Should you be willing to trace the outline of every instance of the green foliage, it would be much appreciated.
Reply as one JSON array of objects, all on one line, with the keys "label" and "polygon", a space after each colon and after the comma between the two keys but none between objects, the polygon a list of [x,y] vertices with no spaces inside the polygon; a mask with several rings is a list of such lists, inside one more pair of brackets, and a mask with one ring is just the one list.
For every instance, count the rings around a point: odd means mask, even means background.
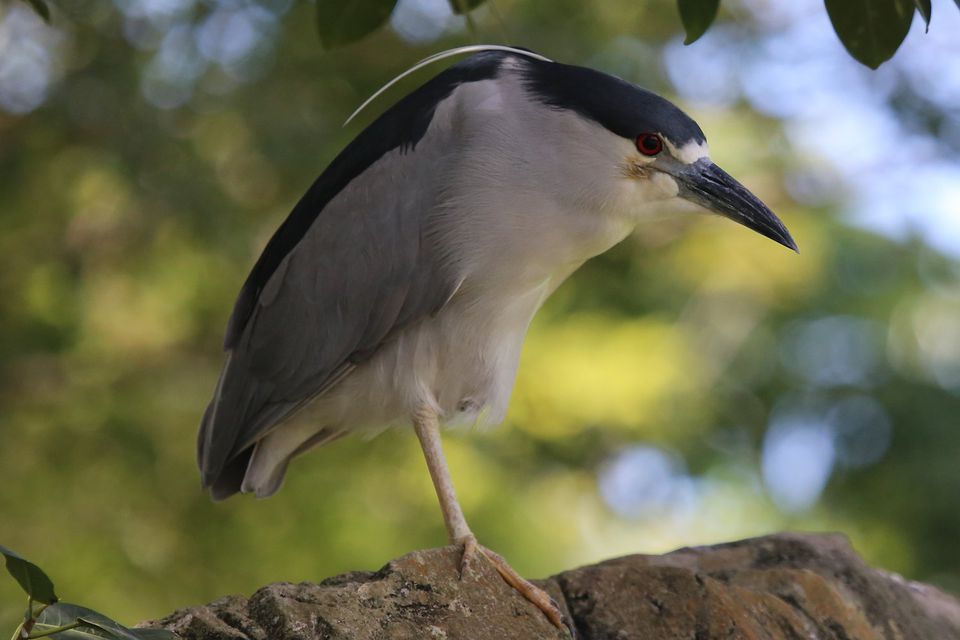
[{"label": "green foliage", "polygon": [[488,0],[448,0],[449,3],[454,13],[460,15],[468,13],[486,2]]},{"label": "green foliage", "polygon": [[[38,566],[1,545],[0,552],[5,557],[7,569],[28,595],[27,609],[13,636],[14,639],[30,640],[54,636],[60,640],[91,640],[96,639],[129,640],[176,640],[176,634],[165,630],[147,629],[130,629],[91,609],[77,605],[57,601],[52,581]],[[44,605],[34,611],[34,601]]]},{"label": "green foliage", "polygon": [[388,20],[397,0],[317,0],[316,19],[322,44],[328,48],[338,47],[355,41],[378,29]]},{"label": "green foliage", "polygon": [[[849,53],[860,62],[874,69],[893,56],[907,34],[915,11],[921,15],[928,27],[931,19],[931,0],[825,0],[825,6],[837,35]],[[317,0],[317,22],[322,43],[329,48],[339,47],[356,41],[378,29],[387,21],[397,0]],[[697,41],[709,28],[716,18],[721,0],[677,0],[677,7],[686,35],[684,43],[688,45]],[[448,0],[453,11],[458,14],[467,13],[483,4],[487,0]],[[35,3],[43,0],[28,0]]]},{"label": "green foliage", "polygon": [[28,3],[37,14],[42,17],[44,21],[49,23],[51,18],[49,6],[45,0],[22,0],[27,3]]},{"label": "green foliage", "polygon": [[59,640],[97,640],[105,638],[115,640],[174,640],[178,637],[171,632],[159,629],[134,629],[128,628],[97,612],[82,606],[59,602],[41,611],[28,638],[36,638],[42,635],[54,635]]},{"label": "green foliage", "polygon": [[931,0],[915,0],[915,4],[918,11],[925,22],[927,29],[929,29],[932,11]]},{"label": "green foliage", "polygon": [[[825,6],[837,35],[849,53],[860,62],[874,69],[894,55],[908,32],[915,10],[920,14],[929,28],[931,17],[931,0],[825,0]],[[704,34],[715,18],[719,5],[719,0],[677,0],[680,16],[687,33],[685,44],[691,44]],[[960,8],[960,0],[956,1]]]},{"label": "green foliage", "polygon": [[850,54],[859,61],[874,69],[893,56],[908,33],[914,14],[920,3],[915,3],[911,0],[825,0],[825,4],[832,23],[837,34]]},{"label": "green foliage", "polygon": [[0,552],[4,557],[7,571],[15,579],[30,598],[35,601],[46,604],[52,604],[58,600],[51,580],[37,565],[25,559],[6,547],[0,546]]},{"label": "green foliage", "polygon": [[683,43],[688,45],[699,39],[707,30],[715,19],[719,9],[720,0],[678,0],[678,10],[684,27],[686,31],[686,37]]}]

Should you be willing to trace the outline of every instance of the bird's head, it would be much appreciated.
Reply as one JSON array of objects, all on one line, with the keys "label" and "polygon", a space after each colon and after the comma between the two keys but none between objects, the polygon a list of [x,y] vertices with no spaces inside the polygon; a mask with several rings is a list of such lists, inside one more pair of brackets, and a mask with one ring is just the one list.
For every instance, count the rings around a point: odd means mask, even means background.
[{"label": "bird's head", "polygon": [[601,171],[618,174],[616,178],[627,185],[634,206],[647,205],[651,202],[681,199],[733,220],[793,250],[797,250],[797,245],[782,222],[758,197],[710,160],[705,136],[696,122],[671,102],[653,93],[610,75],[586,68],[539,60],[530,60],[521,67],[524,85],[529,96],[541,105],[557,112],[572,115],[588,124],[573,134],[593,138],[590,147],[603,153],[611,162],[604,162]]}]

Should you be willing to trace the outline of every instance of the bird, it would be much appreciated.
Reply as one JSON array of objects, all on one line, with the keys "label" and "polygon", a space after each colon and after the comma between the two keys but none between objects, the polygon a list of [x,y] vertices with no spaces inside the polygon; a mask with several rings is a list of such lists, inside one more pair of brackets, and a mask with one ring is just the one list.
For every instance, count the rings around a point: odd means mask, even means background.
[{"label": "bird", "polygon": [[[573,629],[549,595],[520,576],[501,556],[478,543],[458,502],[441,443],[441,427],[459,424],[495,425],[503,421],[518,371],[521,349],[532,318],[550,294],[583,263],[611,248],[655,215],[691,204],[732,220],[797,252],[797,246],[783,222],[755,195],[711,161],[705,135],[695,121],[667,99],[608,73],[552,60],[527,49],[503,45],[471,45],[431,56],[386,85],[371,100],[405,75],[445,58],[469,54],[397,101],[357,135],[326,167],[267,243],[243,285],[226,327],[224,365],[199,430],[197,452],[203,487],[218,501],[241,491],[265,498],[279,491],[292,458],[349,434],[387,427],[413,426],[439,501],[450,543],[461,547],[461,570],[476,558],[492,563],[506,582],[537,607],[559,628]],[[309,403],[311,420],[287,420]]]}]

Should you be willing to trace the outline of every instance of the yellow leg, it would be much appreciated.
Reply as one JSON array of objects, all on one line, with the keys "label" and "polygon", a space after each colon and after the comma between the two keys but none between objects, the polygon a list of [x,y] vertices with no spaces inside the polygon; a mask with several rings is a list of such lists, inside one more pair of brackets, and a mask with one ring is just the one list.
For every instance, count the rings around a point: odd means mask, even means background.
[{"label": "yellow leg", "polygon": [[442,513],[451,543],[464,546],[461,561],[461,577],[469,561],[478,554],[491,563],[505,581],[525,598],[539,608],[555,627],[567,630],[573,637],[575,634],[573,627],[560,610],[556,602],[543,590],[523,578],[499,555],[479,544],[467,523],[457,498],[443,450],[440,434],[438,417],[432,410],[423,408],[414,415],[413,422],[440,504]]}]

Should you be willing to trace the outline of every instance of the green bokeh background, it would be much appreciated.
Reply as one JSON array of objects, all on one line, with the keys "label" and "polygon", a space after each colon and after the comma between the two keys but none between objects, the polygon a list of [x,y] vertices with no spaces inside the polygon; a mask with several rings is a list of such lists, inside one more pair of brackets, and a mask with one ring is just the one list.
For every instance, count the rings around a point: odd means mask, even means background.
[{"label": "green bokeh background", "polygon": [[[318,44],[311,3],[260,3],[278,14],[270,49],[255,55],[241,82],[213,63],[199,73],[191,96],[174,108],[160,108],[145,98],[156,44],[134,45],[121,9],[137,3],[84,0],[54,12],[58,76],[44,104],[26,114],[0,113],[0,541],[49,570],[61,596],[131,623],[231,593],[248,593],[271,581],[317,580],[345,570],[374,569],[406,551],[445,543],[442,520],[415,439],[406,429],[335,443],[294,463],[283,492],[263,502],[245,496],[215,505],[200,491],[194,451],[196,426],[218,376],[222,334],[234,297],[262,246],[307,186],[362,125],[339,126],[357,104],[395,73],[427,54],[474,40],[463,30],[414,45],[389,28],[346,48],[325,53]],[[721,107],[684,103],[708,134],[715,159],[781,214],[803,249],[799,256],[726,221],[697,215],[659,216],[611,252],[589,263],[548,302],[531,329],[508,422],[492,432],[456,431],[447,438],[449,461],[469,520],[482,542],[504,554],[524,575],[541,576],[622,553],[654,552],[788,529],[843,530],[871,563],[955,590],[960,586],[960,392],[931,373],[928,335],[941,336],[937,365],[960,367],[960,267],[916,238],[894,240],[844,223],[842,194],[832,190],[816,206],[795,201],[786,185],[791,171],[818,163],[792,148],[778,120],[756,113],[744,99]],[[473,14],[480,41],[511,39],[561,60],[598,66],[675,97],[661,64],[662,47],[683,37],[673,2],[502,0]],[[809,509],[783,509],[764,484],[761,453],[772,415],[781,402],[827,404],[850,397],[867,397],[882,407],[892,427],[891,443],[879,460],[859,467],[836,466],[821,496]],[[797,374],[788,345],[802,323],[821,317],[858,318],[873,327],[879,358],[867,383],[815,385]],[[682,510],[662,503],[631,514],[603,500],[598,481],[625,449],[650,446],[677,459],[697,498]],[[13,580],[0,580],[0,629],[13,628],[24,605]],[[715,29],[736,25],[745,48],[764,30],[736,2]],[[185,22],[198,25],[217,3],[200,3]],[[23,9],[6,2],[0,17]],[[360,118],[367,122],[385,101]]]}]

